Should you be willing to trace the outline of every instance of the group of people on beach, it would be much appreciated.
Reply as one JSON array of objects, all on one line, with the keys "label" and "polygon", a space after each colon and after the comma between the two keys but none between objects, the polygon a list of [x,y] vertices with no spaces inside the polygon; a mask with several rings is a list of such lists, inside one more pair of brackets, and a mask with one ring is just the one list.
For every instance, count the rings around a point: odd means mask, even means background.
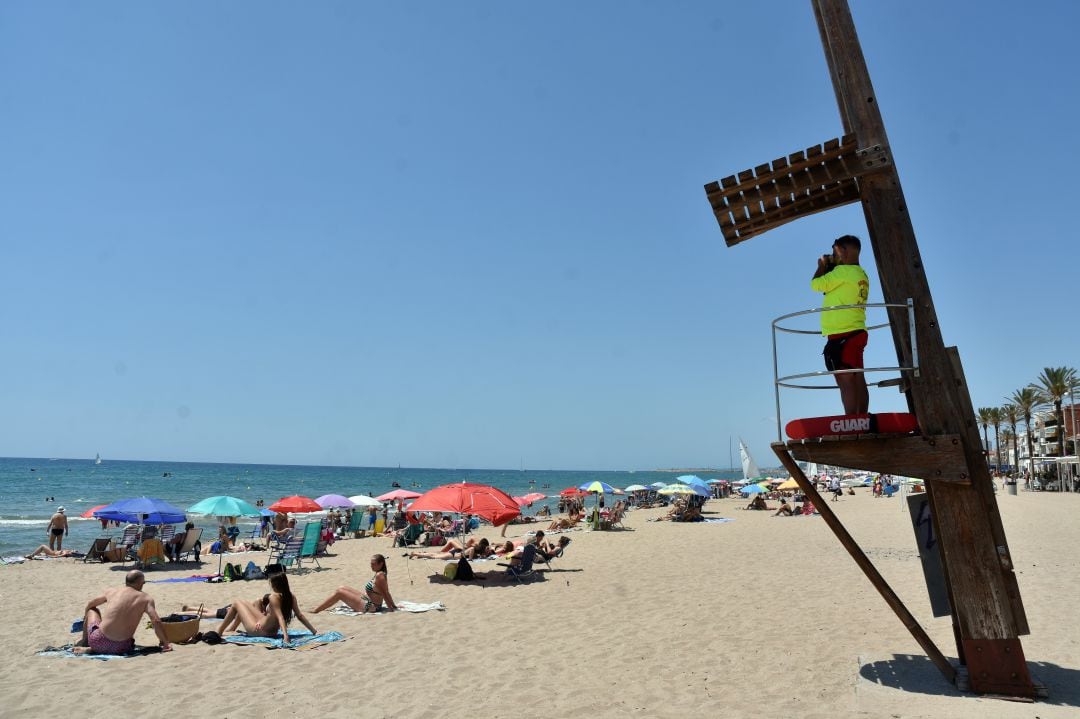
[{"label": "group of people on beach", "polygon": [[[145,576],[141,570],[132,570],[126,574],[123,587],[110,587],[88,601],[84,610],[82,637],[75,647],[74,652],[115,655],[130,653],[135,647],[135,635],[144,615],[148,618],[157,636],[162,651],[171,651],[171,646],[153,598],[143,591]],[[201,617],[216,617],[222,619],[221,635],[242,628],[248,636],[277,637],[280,632],[284,642],[289,643],[289,626],[295,618],[313,634],[319,633],[301,609],[299,600],[292,591],[283,567],[272,564],[268,569],[267,576],[271,591],[254,600],[238,598],[222,608],[215,610],[184,604],[181,611],[195,613]],[[347,586],[340,587],[311,611],[316,614],[341,601],[359,613],[397,610],[388,586],[386,561],[384,555],[376,554],[371,559],[370,565],[374,574],[361,591]]]}]

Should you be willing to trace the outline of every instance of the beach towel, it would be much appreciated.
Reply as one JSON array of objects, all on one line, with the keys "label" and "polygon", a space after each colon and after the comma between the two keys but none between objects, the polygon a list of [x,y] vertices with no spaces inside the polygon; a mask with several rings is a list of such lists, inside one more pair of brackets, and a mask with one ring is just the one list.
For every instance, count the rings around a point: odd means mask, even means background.
[{"label": "beach towel", "polygon": [[708,523],[722,523],[734,521],[734,518],[703,518],[701,521]]},{"label": "beach towel", "polygon": [[146,583],[180,583],[203,582],[207,582],[211,578],[218,575],[191,575],[193,576],[185,577],[167,578],[156,580],[150,580]]},{"label": "beach towel", "polygon": [[5,565],[12,564],[19,564],[23,563],[27,561],[25,557],[21,556],[10,556],[6,557],[0,557],[0,563]]},{"label": "beach towel", "polygon": [[242,634],[223,637],[224,642],[236,644],[262,645],[269,649],[303,649],[312,648],[333,642],[344,641],[346,636],[338,632],[329,632],[313,635],[307,629],[297,631],[290,631],[290,641],[287,645],[280,636],[274,638],[249,636]]},{"label": "beach towel", "polygon": [[[430,603],[418,603],[406,601],[398,601],[396,604],[398,610],[411,613],[419,613],[436,610],[443,612],[446,608],[441,601],[437,601]],[[330,613],[349,616],[361,616],[361,613],[356,611],[344,604],[340,604],[330,609]],[[381,609],[378,613],[383,614],[387,614],[391,613]]]},{"label": "beach towel", "polygon": [[74,644],[68,644],[58,647],[49,646],[36,653],[37,656],[50,656],[57,657],[102,660],[126,659],[153,654],[162,653],[161,648],[156,646],[136,647],[132,653],[121,655],[89,654],[80,654],[74,653]]}]

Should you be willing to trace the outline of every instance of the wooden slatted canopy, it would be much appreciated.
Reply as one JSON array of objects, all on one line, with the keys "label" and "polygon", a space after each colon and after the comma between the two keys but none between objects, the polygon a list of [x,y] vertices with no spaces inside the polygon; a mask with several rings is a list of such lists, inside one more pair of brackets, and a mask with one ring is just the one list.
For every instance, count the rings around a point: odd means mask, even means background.
[{"label": "wooden slatted canopy", "polygon": [[733,246],[754,236],[804,216],[860,200],[856,177],[878,171],[889,164],[888,153],[881,146],[859,149],[853,133],[838,139],[831,139],[824,143],[705,185],[706,194],[728,246]]}]

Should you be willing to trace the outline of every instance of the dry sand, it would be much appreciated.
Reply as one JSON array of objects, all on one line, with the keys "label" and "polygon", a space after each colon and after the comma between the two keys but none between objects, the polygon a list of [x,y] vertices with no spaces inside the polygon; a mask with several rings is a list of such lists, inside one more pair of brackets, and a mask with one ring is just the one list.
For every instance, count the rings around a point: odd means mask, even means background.
[{"label": "dry sand", "polygon": [[[179,646],[171,653],[109,662],[34,656],[38,649],[71,641],[67,629],[90,597],[106,586],[122,583],[123,573],[115,566],[56,559],[0,568],[0,598],[6,617],[0,660],[3,716],[243,716],[502,717],[717,716],[730,717],[1075,717],[1080,709],[1080,632],[1073,617],[1080,584],[1080,566],[1075,560],[1080,529],[1080,496],[1025,493],[998,497],[1032,631],[1022,642],[1032,671],[1049,687],[1050,699],[1026,705],[959,693],[948,686],[819,518],[783,518],[741,510],[744,500],[712,500],[706,515],[731,517],[729,524],[647,522],[661,510],[631,511],[624,531],[573,531],[569,552],[536,582],[521,584],[491,581],[462,585],[435,579],[444,562],[406,559],[384,539],[341,540],[319,570],[290,575],[302,607],[310,608],[338,585],[362,586],[371,575],[367,562],[374,552],[388,554],[391,591],[398,600],[445,603],[446,612],[350,617],[325,614],[314,617],[317,629],[342,631],[348,640],[307,651],[268,650],[252,646]],[[898,499],[873,499],[866,490],[832,505],[878,567],[947,656],[955,656],[949,619],[932,619],[909,522]],[[219,607],[235,596],[252,599],[265,592],[265,582],[224,584],[146,584],[163,615],[187,601]],[[192,574],[189,568],[151,571],[150,580]],[[156,644],[151,631],[140,629],[139,644]],[[233,559],[264,561],[259,553]]]}]

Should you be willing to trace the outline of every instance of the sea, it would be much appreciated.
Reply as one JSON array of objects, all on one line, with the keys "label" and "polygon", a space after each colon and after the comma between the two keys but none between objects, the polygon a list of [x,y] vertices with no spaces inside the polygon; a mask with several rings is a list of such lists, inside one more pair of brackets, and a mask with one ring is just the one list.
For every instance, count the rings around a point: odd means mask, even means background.
[{"label": "sea", "polygon": [[[598,480],[620,489],[633,484],[667,483],[686,471],[595,471],[399,468],[204,463],[188,462],[108,460],[35,458],[0,458],[0,557],[24,554],[47,542],[46,526],[58,506],[64,506],[71,530],[63,546],[84,552],[101,532],[100,521],[78,516],[96,506],[131,497],[145,496],[163,499],[182,509],[210,496],[231,495],[254,504],[260,499],[268,506],[282,497],[300,495],[314,498],[327,494],[379,496],[395,486],[421,492],[449,483],[468,481],[497,487],[516,497],[536,491],[551,496],[523,510],[527,514],[537,513],[546,503],[555,514],[560,490]],[[741,470],[692,471],[704,480],[741,478]],[[190,517],[198,526],[216,527],[215,518]]]}]

